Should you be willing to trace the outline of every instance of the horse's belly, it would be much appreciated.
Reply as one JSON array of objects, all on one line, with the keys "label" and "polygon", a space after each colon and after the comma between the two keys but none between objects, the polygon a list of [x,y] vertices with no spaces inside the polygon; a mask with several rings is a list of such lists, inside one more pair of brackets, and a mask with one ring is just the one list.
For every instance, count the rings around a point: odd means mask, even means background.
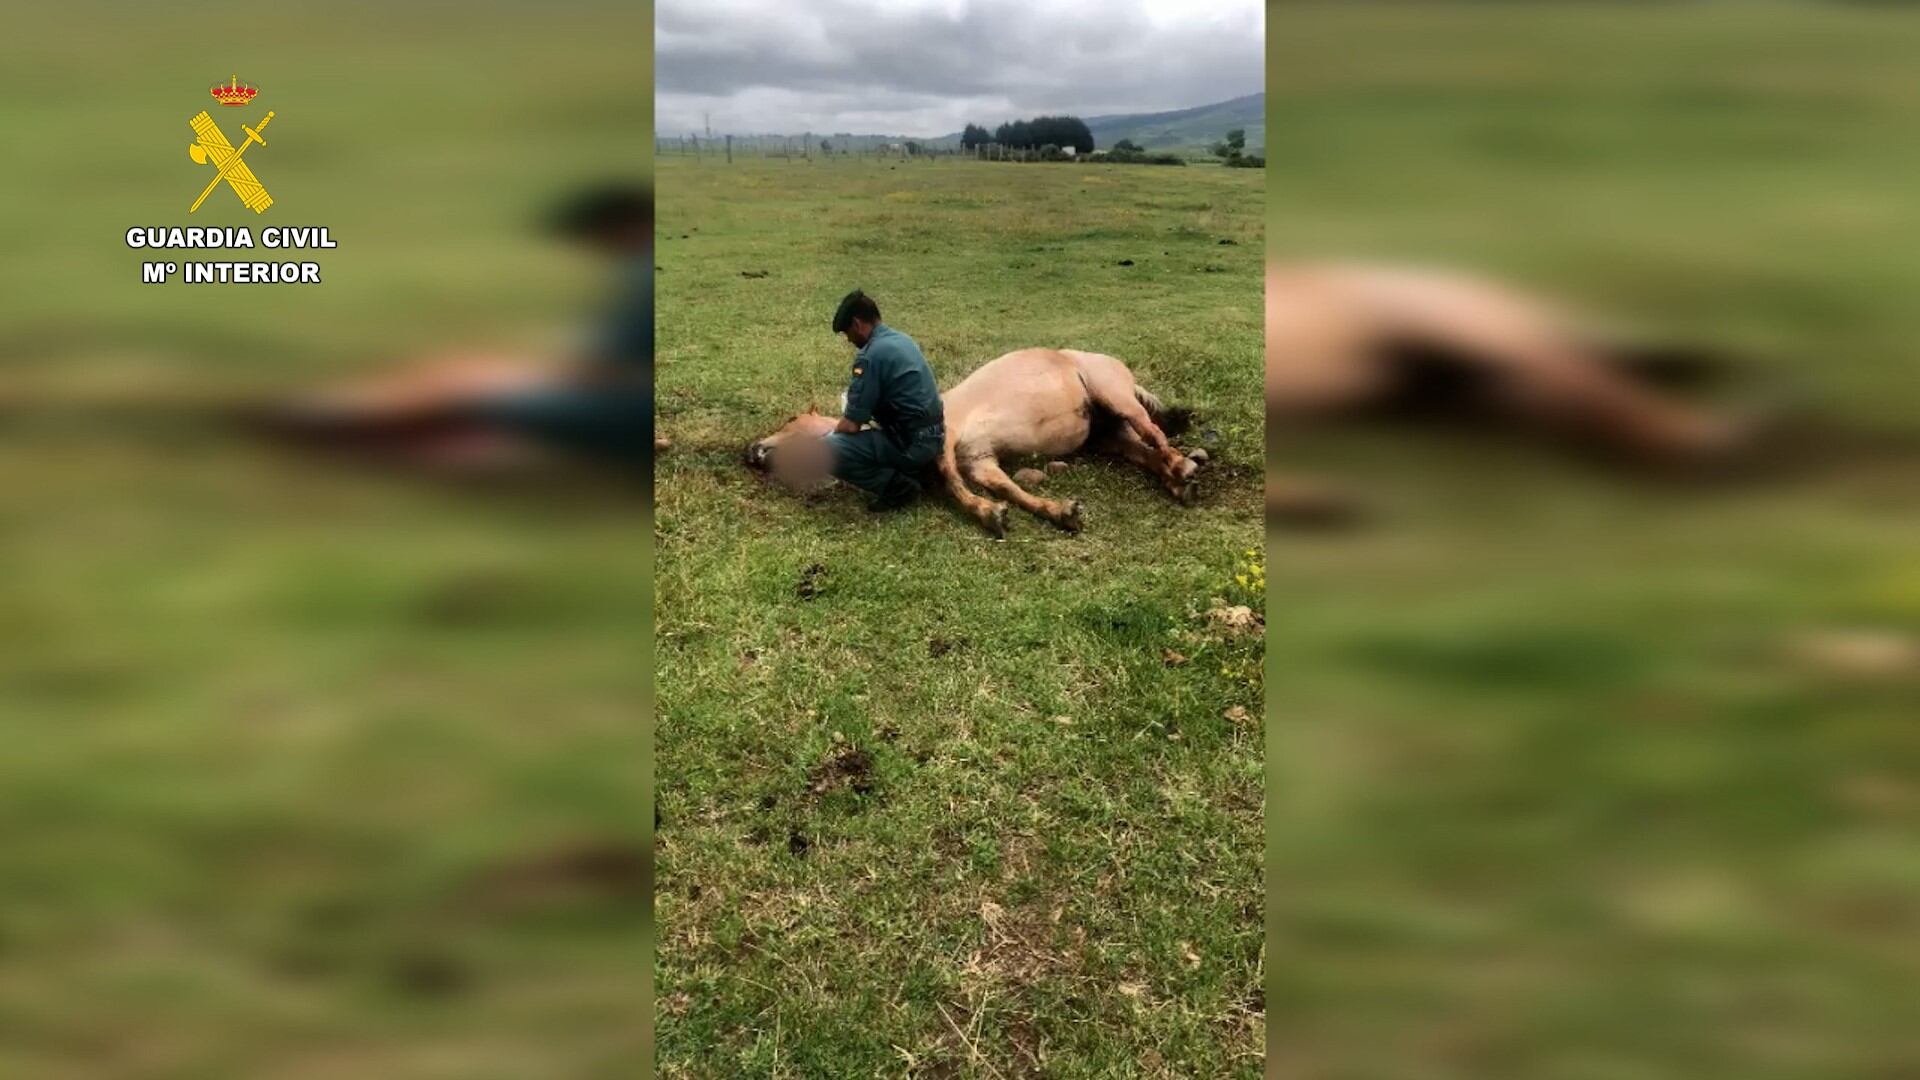
[{"label": "horse's belly", "polygon": [[1086,443],[1090,430],[1089,417],[1083,409],[1037,416],[1029,415],[1015,417],[1002,415],[991,418],[988,431],[980,432],[998,453],[1008,455],[1063,455],[1077,450]]},{"label": "horse's belly", "polygon": [[1059,351],[1032,349],[1010,353],[982,367],[945,395],[949,425],[964,446],[1001,455],[1060,455],[1079,449],[1088,439],[1090,420],[1089,398],[1072,361]]}]

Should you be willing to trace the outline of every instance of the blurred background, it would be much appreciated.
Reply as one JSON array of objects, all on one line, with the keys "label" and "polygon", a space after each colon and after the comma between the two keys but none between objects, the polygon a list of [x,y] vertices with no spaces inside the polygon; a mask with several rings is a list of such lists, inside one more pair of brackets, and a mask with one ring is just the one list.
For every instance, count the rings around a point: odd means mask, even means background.
[{"label": "blurred background", "polygon": [[[641,1075],[646,1068],[647,678],[650,518],[641,486],[563,470],[532,483],[464,487],[272,449],[222,421],[231,409],[448,348],[564,359],[602,299],[604,268],[541,233],[541,215],[580,182],[645,179],[650,166],[650,7],[579,0],[537,5],[481,3],[75,3],[18,7],[0,44],[0,116],[10,137],[0,268],[0,732],[0,1076],[504,1077]],[[315,253],[322,285],[141,285],[142,258],[264,258],[265,251],[140,253],[124,246],[130,226],[327,226],[339,248]],[[189,118],[204,108],[229,132],[274,109],[273,130],[245,156],[276,202],[258,218],[223,190],[186,214],[211,171],[188,160]],[[207,87],[235,75],[261,91],[250,109],[220,109]]]},{"label": "blurred background", "polygon": [[1725,352],[1735,360],[1707,407],[1790,416],[1755,467],[1715,483],[1636,475],[1488,429],[1272,425],[1273,469],[1336,486],[1362,508],[1351,529],[1270,531],[1269,820],[1270,1075],[1367,1078],[1888,1077],[1920,1073],[1914,987],[1920,963],[1920,544],[1920,410],[1915,409],[1920,176],[1920,12],[1895,4],[1276,4],[1269,18],[1269,255],[1276,264],[1334,258],[1449,265]]}]

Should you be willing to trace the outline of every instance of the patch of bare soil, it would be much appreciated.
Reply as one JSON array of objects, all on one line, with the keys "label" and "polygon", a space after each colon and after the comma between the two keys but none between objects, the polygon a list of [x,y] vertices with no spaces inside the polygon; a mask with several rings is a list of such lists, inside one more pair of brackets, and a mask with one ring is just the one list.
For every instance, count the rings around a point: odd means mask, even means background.
[{"label": "patch of bare soil", "polygon": [[928,640],[928,656],[937,659],[964,648],[969,644],[967,638],[949,638],[945,636],[936,634]]},{"label": "patch of bare soil", "polygon": [[870,794],[874,787],[872,759],[867,752],[841,742],[809,773],[809,789],[810,794],[823,795],[840,788],[846,788],[860,795]]},{"label": "patch of bare soil", "polygon": [[826,572],[825,565],[815,562],[804,569],[796,586],[796,595],[802,600],[812,600],[824,590],[823,578]]}]

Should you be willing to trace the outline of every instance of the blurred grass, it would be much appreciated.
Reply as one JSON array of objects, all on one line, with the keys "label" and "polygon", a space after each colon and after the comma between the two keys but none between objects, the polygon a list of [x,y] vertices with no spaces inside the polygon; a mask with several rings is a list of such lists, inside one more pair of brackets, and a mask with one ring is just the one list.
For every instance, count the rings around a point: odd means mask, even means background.
[{"label": "blurred grass", "polygon": [[[647,512],[633,491],[588,485],[542,494],[447,493],[262,454],[180,409],[383,367],[421,348],[475,345],[553,355],[592,300],[595,272],[534,231],[540,208],[573,181],[644,171],[650,116],[647,11],[615,4],[80,4],[10,10],[0,53],[0,117],[13,140],[8,198],[0,210],[0,560],[9,574],[0,620],[0,791],[0,1076],[626,1077],[647,1067],[641,869],[646,844]],[[318,287],[142,286],[127,227],[188,224],[327,225],[341,246],[321,253]],[[184,153],[209,84],[234,73],[262,90],[248,110],[213,110],[222,124],[276,110],[268,145],[247,154],[277,204],[258,218],[219,192],[190,220],[185,211],[207,174]]]},{"label": "blurred grass", "polygon": [[1373,528],[1332,540],[1280,534],[1269,549],[1276,604],[1269,697],[1276,808],[1268,820],[1275,1024],[1270,1066],[1284,1075],[1369,1078],[1806,1077],[1911,1075],[1920,1065],[1912,987],[1920,970],[1920,864],[1911,841],[1920,810],[1915,675],[1842,669],[1804,646],[1858,631],[1912,643],[1920,628],[1914,396],[1920,211],[1914,201],[1920,20],[1907,11],[1842,5],[1449,5],[1288,5],[1270,22],[1271,252],[1279,260],[1354,254],[1471,266],[1666,332],[1747,351],[1750,380],[1848,430],[1880,433],[1884,447],[1732,490],[1650,487],[1500,441],[1404,431],[1282,438],[1286,468],[1338,477],[1380,510]]},{"label": "blurred grass", "polygon": [[[41,5],[14,12],[0,88],[15,152],[5,228],[11,244],[30,257],[7,259],[0,277],[10,316],[3,355],[13,375],[74,366],[73,356],[108,356],[150,378],[295,381],[447,343],[454,331],[492,345],[579,306],[589,270],[536,234],[537,215],[567,185],[636,169],[649,149],[648,72],[634,53],[649,25],[643,10],[582,0],[536,17],[519,4],[351,4],[322,11],[289,4],[211,4],[167,11],[136,4]],[[311,256],[322,263],[323,287],[194,288],[140,284],[141,259],[233,257],[191,252],[144,256],[123,243],[129,226],[192,225],[327,225],[340,248]],[[205,107],[233,135],[239,120],[277,111],[267,144],[247,156],[277,204],[256,216],[223,190],[190,218],[185,212],[209,173],[188,159],[189,117]],[[220,109],[205,89],[233,72],[262,90],[246,109]]]},{"label": "blurred grass", "polygon": [[[1261,1042],[1259,637],[1225,635],[1203,618],[1214,604],[1259,602],[1237,582],[1260,546],[1260,176],[1248,170],[784,160],[663,157],[660,166],[658,390],[663,428],[676,442],[657,469],[660,856],[658,1000],[662,1075],[1253,1076]],[[869,515],[848,491],[805,502],[759,481],[740,464],[741,448],[813,401],[834,410],[852,354],[827,328],[835,303],[856,284],[876,297],[887,321],[918,340],[944,387],[1006,350],[1043,344],[1112,352],[1167,401],[1194,406],[1214,455],[1199,506],[1177,506],[1139,469],[1092,461],[1046,481],[1044,494],[1084,500],[1088,527],[1073,537],[1017,512],[1008,542],[996,543],[937,498],[901,514]]]}]

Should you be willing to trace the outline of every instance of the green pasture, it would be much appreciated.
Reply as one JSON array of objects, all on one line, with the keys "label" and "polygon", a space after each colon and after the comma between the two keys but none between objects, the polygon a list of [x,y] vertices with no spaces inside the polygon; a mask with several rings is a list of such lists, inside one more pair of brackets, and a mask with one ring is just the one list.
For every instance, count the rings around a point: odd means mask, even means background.
[{"label": "green pasture", "polygon": [[1275,1075],[1383,1080],[1900,1076],[1920,1067],[1914,1000],[1920,941],[1920,684],[1897,656],[1920,636],[1919,260],[1920,90],[1920,20],[1894,5],[1420,5],[1290,5],[1270,20],[1270,247],[1275,258],[1397,257],[1476,268],[1674,337],[1717,344],[1746,357],[1727,403],[1797,410],[1824,429],[1785,453],[1788,468],[1730,485],[1661,484],[1608,474],[1521,443],[1425,432],[1275,433],[1281,468],[1338,481],[1370,504],[1370,525],[1337,538],[1278,533],[1271,542],[1269,903]]},{"label": "green pasture", "polygon": [[[1262,1048],[1260,635],[1232,633],[1206,614],[1221,605],[1260,604],[1262,179],[1258,171],[963,162],[782,161],[663,158],[658,177],[658,391],[662,428],[676,443],[657,463],[659,1063],[663,1076],[1256,1076]],[[1088,528],[1074,537],[1020,514],[1000,543],[936,498],[900,514],[871,515],[851,491],[803,499],[758,479],[739,463],[743,446],[814,402],[833,410],[850,373],[851,349],[828,329],[836,302],[855,285],[876,296],[886,321],[918,340],[944,386],[1010,349],[1042,344],[1108,352],[1126,360],[1146,387],[1199,413],[1191,440],[1215,459],[1197,506],[1175,505],[1145,473],[1114,462],[1082,461],[1038,490],[1084,501]]]},{"label": "green pasture", "polygon": [[[271,453],[209,423],[204,406],[388,366],[424,349],[468,347],[564,356],[567,326],[594,303],[595,267],[553,246],[533,227],[546,201],[578,180],[639,173],[648,127],[647,18],[622,5],[483,5],[77,4],[11,9],[0,55],[0,113],[12,145],[0,231],[0,567],[0,1076],[43,1078],[504,1078],[645,1076],[646,643],[648,514],[638,485],[575,479],[543,491],[457,491]],[[183,224],[329,226],[320,286],[142,286],[128,227]],[[232,135],[273,108],[273,126],[246,157],[277,203],[258,219],[223,190],[189,220],[187,208],[211,172],[188,159],[189,118],[204,107]],[[235,74],[262,90],[248,109],[219,108],[206,86]]]}]

